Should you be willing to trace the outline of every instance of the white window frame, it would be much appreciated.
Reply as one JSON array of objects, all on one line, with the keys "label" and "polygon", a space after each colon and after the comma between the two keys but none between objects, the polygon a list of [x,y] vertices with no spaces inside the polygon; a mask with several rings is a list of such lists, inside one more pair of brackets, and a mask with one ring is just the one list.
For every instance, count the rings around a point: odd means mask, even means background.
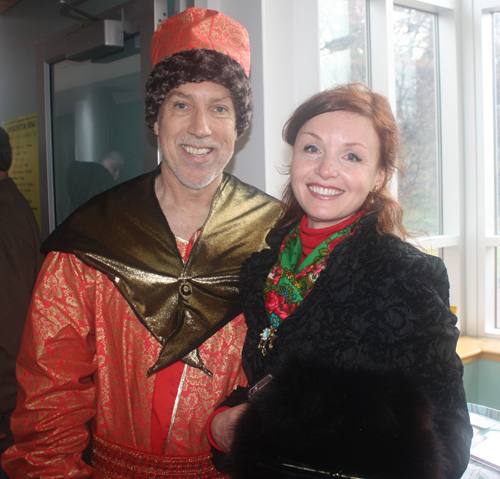
[{"label": "white window frame", "polygon": [[477,336],[500,338],[500,330],[495,327],[495,289],[496,285],[495,248],[500,248],[500,235],[495,235],[495,182],[494,177],[495,147],[495,113],[494,108],[492,16],[492,12],[500,12],[500,0],[490,1],[472,0],[465,4],[467,8],[464,13],[463,22],[470,32],[469,37],[474,48],[464,56],[464,65],[468,66],[472,74],[465,78],[464,91],[474,91],[475,95],[464,96],[464,103],[468,102],[469,109],[474,109],[474,115],[470,118],[465,117],[465,131],[470,131],[475,136],[470,141],[470,148],[466,157],[466,190],[467,198],[472,200],[466,209],[467,236],[466,240],[468,311],[467,334]]},{"label": "white window frame", "polygon": [[[427,2],[412,0],[392,2],[381,0],[369,1],[370,10],[371,68],[372,88],[388,97],[395,112],[395,78],[393,32],[393,4],[437,14],[437,40],[438,96],[439,125],[441,145],[442,234],[415,239],[417,244],[426,249],[441,249],[443,258],[448,270],[450,279],[450,303],[458,307],[459,327],[465,329],[466,308],[464,271],[463,238],[463,199],[460,193],[463,189],[463,145],[460,140],[462,128],[459,94],[456,32],[456,2],[449,0]],[[383,27],[388,35],[379,34]]]}]

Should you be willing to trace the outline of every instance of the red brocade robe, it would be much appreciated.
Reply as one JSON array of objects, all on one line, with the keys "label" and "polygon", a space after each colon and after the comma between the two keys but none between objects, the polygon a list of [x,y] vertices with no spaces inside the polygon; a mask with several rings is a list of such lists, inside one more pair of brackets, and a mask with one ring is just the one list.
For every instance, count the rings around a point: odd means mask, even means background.
[{"label": "red brocade robe", "polygon": [[[2,457],[4,467],[11,477],[23,477],[32,470],[44,477],[58,477],[71,470],[69,477],[87,478],[92,476],[93,469],[82,461],[81,456],[89,441],[89,432],[85,425],[95,417],[92,427],[95,434],[131,448],[170,455],[196,455],[208,452],[210,448],[204,429],[209,415],[234,387],[247,384],[241,366],[241,349],[247,328],[241,315],[221,329],[200,347],[200,355],[214,376],[210,378],[200,370],[178,362],[148,378],[146,372],[156,359],[161,346],[135,317],[128,304],[108,278],[71,255],[60,253],[51,253],[42,270],[30,310],[32,320],[23,337],[23,349],[33,354],[20,356],[18,363],[18,376],[22,385],[12,426],[17,444]],[[164,451],[153,450],[151,429],[154,397],[160,415],[163,407],[174,406],[179,386],[179,372],[184,376],[173,423],[172,433]],[[168,384],[168,377],[175,379],[170,394],[164,398],[155,396],[155,381]],[[75,324],[70,318],[79,313],[80,321]],[[165,421],[171,418],[163,418],[164,431],[169,429]],[[161,439],[156,435],[157,448]],[[95,477],[106,477],[96,473]]]},{"label": "red brocade robe", "polygon": [[[165,456],[194,456],[209,455],[210,447],[205,431],[205,425],[214,408],[238,385],[246,385],[246,378],[241,367],[241,352],[246,330],[242,314],[226,323],[198,347],[200,356],[211,377],[200,369],[178,361],[152,374],[146,374],[158,359],[163,346],[143,324],[110,277],[71,254],[51,251],[45,261],[34,292],[17,367],[20,389],[12,423],[16,444],[2,455],[2,465],[11,479],[18,477],[70,478],[109,477],[83,461],[82,454],[93,435],[94,443],[101,438],[125,448]],[[185,261],[189,252],[177,240],[177,249]],[[180,474],[174,477],[197,477]]]}]

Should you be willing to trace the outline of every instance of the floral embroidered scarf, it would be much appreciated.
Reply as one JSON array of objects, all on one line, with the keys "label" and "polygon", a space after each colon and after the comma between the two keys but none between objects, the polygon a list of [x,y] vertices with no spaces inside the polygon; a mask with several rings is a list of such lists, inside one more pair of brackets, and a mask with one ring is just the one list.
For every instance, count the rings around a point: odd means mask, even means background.
[{"label": "floral embroidered scarf", "polygon": [[299,231],[300,225],[295,226],[285,238],[282,243],[277,261],[267,277],[264,292],[265,304],[270,326],[263,331],[259,348],[263,354],[267,352],[266,348],[272,349],[272,342],[277,337],[275,333],[278,327],[301,303],[312,289],[321,272],[326,266],[328,255],[338,243],[348,236],[353,234],[359,225],[362,212],[338,224],[333,234],[320,244],[299,264],[303,251]]}]

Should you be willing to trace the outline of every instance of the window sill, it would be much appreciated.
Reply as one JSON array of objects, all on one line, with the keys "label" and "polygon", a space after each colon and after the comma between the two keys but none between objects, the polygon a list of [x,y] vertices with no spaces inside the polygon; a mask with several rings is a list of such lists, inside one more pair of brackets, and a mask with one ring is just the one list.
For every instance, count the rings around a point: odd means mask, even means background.
[{"label": "window sill", "polygon": [[465,336],[461,336],[458,341],[457,348],[457,352],[464,364],[470,363],[479,359],[485,359],[500,362],[500,340],[494,339]]}]

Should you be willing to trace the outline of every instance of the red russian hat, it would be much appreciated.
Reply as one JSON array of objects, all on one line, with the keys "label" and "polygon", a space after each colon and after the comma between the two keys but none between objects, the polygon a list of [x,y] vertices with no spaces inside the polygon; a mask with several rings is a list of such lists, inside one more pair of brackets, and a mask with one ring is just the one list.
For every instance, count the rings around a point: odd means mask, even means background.
[{"label": "red russian hat", "polygon": [[247,76],[249,76],[250,68],[250,50],[248,33],[244,27],[229,17],[217,11],[194,7],[186,10],[163,21],[154,33],[151,43],[151,54],[153,66],[164,58],[180,51],[194,49],[208,49],[218,51],[229,56],[241,64]]}]

